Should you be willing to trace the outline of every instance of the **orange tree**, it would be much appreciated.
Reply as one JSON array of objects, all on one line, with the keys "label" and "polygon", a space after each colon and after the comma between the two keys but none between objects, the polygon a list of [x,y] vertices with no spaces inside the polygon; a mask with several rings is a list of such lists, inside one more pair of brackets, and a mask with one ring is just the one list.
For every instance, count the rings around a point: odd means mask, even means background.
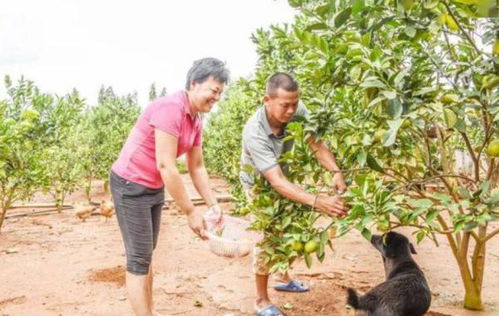
[{"label": "orange tree", "polygon": [[90,203],[92,182],[96,179],[104,180],[104,190],[108,191],[108,184],[109,172],[112,164],[116,159],[128,135],[139,115],[141,110],[135,94],[130,94],[123,96],[115,95],[111,87],[101,88],[97,105],[88,108],[83,118],[76,128],[79,139],[79,147],[75,153],[80,159],[80,164],[82,165],[84,182],[84,189],[88,200]]},{"label": "orange tree", "polygon": [[41,113],[44,118],[40,123],[40,128],[45,131],[44,135],[40,138],[39,142],[44,144],[42,156],[45,174],[47,175],[48,185],[43,189],[51,194],[54,198],[56,207],[61,212],[66,196],[77,189],[82,179],[82,166],[79,159],[76,155],[79,147],[79,136],[76,127],[81,120],[84,113],[84,101],[79,95],[77,91],[73,89],[73,92],[62,97],[52,96],[53,100],[51,103],[41,104],[34,108]]},{"label": "orange tree", "polygon": [[4,221],[7,211],[14,202],[30,197],[37,188],[47,185],[47,179],[43,169],[42,148],[39,144],[40,132],[38,125],[41,119],[40,114],[32,105],[45,103],[50,100],[49,96],[39,92],[32,82],[21,79],[17,85],[13,85],[9,77],[5,77],[5,84],[8,94],[7,98],[0,100],[0,200],[1,206],[0,229]]},{"label": "orange tree", "polygon": [[83,108],[83,102],[75,91],[70,95],[59,97],[41,92],[31,81],[21,78],[15,85],[7,75],[5,81],[7,93],[7,98],[1,102],[0,143],[0,196],[2,212],[0,216],[0,227],[2,226],[7,210],[14,202],[29,199],[38,190],[52,193],[56,201],[56,206],[60,207],[64,200],[65,195],[75,189],[79,180],[79,166],[74,157],[72,128],[78,120]]},{"label": "orange tree", "polygon": [[8,75],[5,79],[7,96],[0,101],[0,229],[4,221],[7,211],[16,201],[27,200],[38,190],[51,193],[57,207],[62,206],[65,196],[78,188],[83,181],[89,200],[91,181],[95,179],[107,179],[112,162],[116,159],[127,136],[138,116],[140,109],[134,95],[122,97],[115,96],[111,89],[102,89],[98,106],[85,108],[85,103],[76,90],[62,97],[42,92],[30,81],[22,78],[14,85]]},{"label": "orange tree", "polygon": [[[345,197],[351,205],[351,210],[346,218],[333,223],[340,236],[355,227],[368,239],[372,229],[386,231],[401,226],[412,226],[418,242],[427,237],[436,241],[436,233],[446,237],[457,263],[465,290],[464,307],[471,309],[483,309],[481,294],[486,258],[486,245],[499,231],[489,229],[489,223],[498,219],[499,192],[496,144],[499,137],[498,76],[497,21],[485,18],[477,19],[480,10],[473,1],[418,1],[306,1],[294,0],[288,2],[299,11],[293,24],[256,31],[254,38],[260,58],[249,94],[256,95],[253,89],[262,89],[265,77],[277,70],[289,71],[297,77],[302,87],[302,98],[312,111],[312,118],[305,127],[290,126],[290,137],[296,137],[297,147],[284,160],[292,165],[290,179],[311,191],[328,186],[328,178],[299,145],[306,136],[305,129],[312,129],[333,148],[352,183]],[[319,245],[314,251],[321,260],[327,237],[325,231],[312,228],[317,216],[299,205],[286,202],[272,191],[265,182],[258,182],[259,198],[246,208],[256,214],[255,229],[261,230],[271,238],[267,247],[268,260],[275,269],[285,270],[293,257],[304,255],[307,263],[311,264],[311,255],[300,247],[314,239]],[[457,172],[455,150],[464,150],[472,162],[471,174]]]}]

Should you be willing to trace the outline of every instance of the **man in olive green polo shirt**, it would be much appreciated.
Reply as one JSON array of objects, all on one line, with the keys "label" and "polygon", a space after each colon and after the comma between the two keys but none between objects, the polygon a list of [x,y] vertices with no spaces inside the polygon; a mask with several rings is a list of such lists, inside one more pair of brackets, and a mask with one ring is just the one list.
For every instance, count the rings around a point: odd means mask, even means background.
[{"label": "man in olive green polo shirt", "polygon": [[[288,181],[278,160],[283,153],[290,150],[293,145],[292,141],[283,142],[286,124],[298,116],[309,116],[306,108],[299,100],[299,91],[297,82],[287,73],[277,73],[270,77],[267,83],[264,104],[247,122],[244,128],[243,133],[241,162],[242,166],[250,164],[253,170],[264,176],[274,189],[285,197],[297,202],[312,206],[325,213],[334,216],[341,216],[347,213],[347,208],[340,196],[314,195]],[[262,255],[263,253],[259,248],[255,248],[253,263],[257,295],[255,305],[255,311],[257,315],[265,316],[274,315],[283,315],[282,311],[269,300],[267,288],[269,275],[269,269],[264,263]],[[339,171],[335,158],[326,145],[310,136],[309,141],[309,148],[315,152],[316,158],[326,170]],[[289,274],[278,276],[280,283],[274,289],[295,292],[303,292],[308,290],[307,286],[300,282],[291,279]],[[250,191],[254,183],[253,175],[241,171],[240,178],[242,185],[250,199],[252,198]],[[333,185],[337,192],[342,192],[346,190],[346,186],[342,172],[336,172],[333,178]]]}]

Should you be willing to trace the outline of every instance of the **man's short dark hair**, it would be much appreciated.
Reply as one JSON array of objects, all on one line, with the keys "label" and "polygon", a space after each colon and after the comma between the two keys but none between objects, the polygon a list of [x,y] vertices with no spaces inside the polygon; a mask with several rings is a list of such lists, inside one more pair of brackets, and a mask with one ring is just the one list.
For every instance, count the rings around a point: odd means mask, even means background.
[{"label": "man's short dark hair", "polygon": [[202,83],[207,80],[211,76],[216,80],[224,84],[228,83],[229,77],[229,70],[225,67],[225,63],[215,58],[207,57],[194,61],[193,65],[189,70],[187,74],[187,78],[185,88],[189,90],[191,83]]},{"label": "man's short dark hair", "polygon": [[277,90],[280,88],[286,91],[291,92],[298,91],[298,84],[294,78],[290,75],[286,73],[281,72],[277,72],[270,77],[267,82],[266,87],[266,94],[273,98],[273,97],[277,96]]}]

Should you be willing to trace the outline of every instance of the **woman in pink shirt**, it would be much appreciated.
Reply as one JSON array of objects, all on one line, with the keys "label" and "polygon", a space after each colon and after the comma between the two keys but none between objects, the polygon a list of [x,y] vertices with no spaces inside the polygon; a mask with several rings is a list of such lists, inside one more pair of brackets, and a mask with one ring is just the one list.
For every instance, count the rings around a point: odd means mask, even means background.
[{"label": "woman in pink shirt", "polygon": [[177,92],[154,101],[145,109],[138,119],[111,170],[111,190],[118,220],[126,251],[127,261],[126,283],[129,300],[136,315],[153,315],[152,285],[153,277],[151,266],[152,254],[157,242],[161,216],[161,210],[164,203],[164,186],[187,216],[189,226],[201,239],[206,239],[205,230],[206,224],[202,215],[191,202],[175,164],[176,158],[185,153],[187,158],[187,166],[194,186],[210,208],[219,211],[221,221],[222,217],[209,184],[209,178],[204,165],[202,150],[202,127],[200,113],[209,112],[220,97],[224,87],[228,80],[228,72],[224,63],[214,58],[204,58],[194,62],[187,75],[186,90]]}]

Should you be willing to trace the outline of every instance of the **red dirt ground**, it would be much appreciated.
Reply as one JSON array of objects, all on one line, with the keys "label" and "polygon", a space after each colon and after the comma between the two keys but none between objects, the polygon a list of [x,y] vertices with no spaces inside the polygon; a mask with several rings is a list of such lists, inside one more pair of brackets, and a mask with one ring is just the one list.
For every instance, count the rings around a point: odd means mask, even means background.
[{"label": "red dirt ground", "polygon": [[[99,216],[93,216],[83,222],[75,216],[74,210],[66,210],[61,213],[21,217],[8,217],[0,235],[0,315],[131,315],[124,285],[124,249],[115,217],[108,221]],[[164,315],[250,315],[252,311],[254,288],[250,256],[234,259],[219,257],[211,253],[206,242],[200,240],[189,230],[184,217],[173,208],[164,211],[159,243],[153,258],[155,275],[154,297],[157,310]],[[374,249],[355,231],[335,242],[335,252],[329,252],[323,264],[315,262],[310,270],[300,261],[292,271],[292,276],[309,284],[312,289],[306,294],[293,294],[270,291],[271,298],[281,307],[287,305],[287,315],[354,315],[345,306],[345,288],[350,286],[364,292],[383,280],[384,274],[381,260]],[[416,246],[419,254],[415,257],[427,276],[434,296],[430,315],[474,316],[499,315],[499,237],[492,240],[488,247],[483,297],[486,309],[482,312],[465,311],[460,306],[463,294],[459,273],[446,241],[441,237],[439,249],[428,240]],[[92,200],[110,199],[104,193],[100,185],[95,185]],[[228,190],[222,180],[214,178],[213,183],[218,194],[225,194]],[[84,202],[83,193],[77,192],[69,197],[69,203]],[[36,195],[34,202],[51,202],[50,196]],[[8,216],[27,211],[22,209],[9,210]],[[222,207],[228,212],[233,205],[226,202]],[[186,177],[191,194],[196,194]],[[403,231],[410,237],[410,230]]]}]

